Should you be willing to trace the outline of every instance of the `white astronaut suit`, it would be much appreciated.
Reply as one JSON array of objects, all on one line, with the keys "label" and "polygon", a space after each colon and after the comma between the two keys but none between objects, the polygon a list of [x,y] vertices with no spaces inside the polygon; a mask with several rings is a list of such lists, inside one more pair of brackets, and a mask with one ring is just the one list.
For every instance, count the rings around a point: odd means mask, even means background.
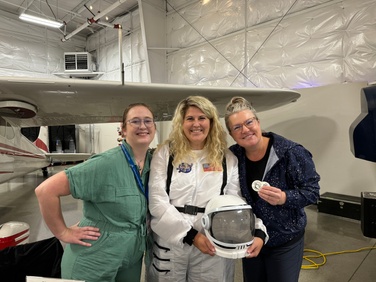
[{"label": "white astronaut suit", "polygon": [[[154,244],[148,255],[150,262],[147,257],[147,281],[201,281],[221,281],[233,281],[234,273],[234,260],[221,257],[216,255],[212,257],[203,253],[196,247],[183,242],[184,238],[192,227],[205,235],[201,222],[202,212],[196,214],[189,214],[178,211],[176,207],[182,207],[188,205],[205,208],[207,203],[215,196],[220,194],[223,180],[222,167],[215,169],[209,165],[206,156],[205,150],[194,151],[198,158],[188,158],[173,167],[169,195],[166,191],[166,185],[169,150],[168,144],[155,152],[152,159],[149,186],[149,208],[151,215],[151,228],[153,232]],[[226,154],[227,174],[227,183],[223,190],[224,194],[240,196],[237,159],[231,152],[227,150]],[[265,227],[260,219],[256,219],[256,229],[261,229],[266,232]]]}]

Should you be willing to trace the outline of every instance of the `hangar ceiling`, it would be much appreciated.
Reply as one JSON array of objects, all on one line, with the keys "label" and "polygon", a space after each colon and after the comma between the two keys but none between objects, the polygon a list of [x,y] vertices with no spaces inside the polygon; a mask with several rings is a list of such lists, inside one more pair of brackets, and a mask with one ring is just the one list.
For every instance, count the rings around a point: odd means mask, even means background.
[{"label": "hangar ceiling", "polygon": [[116,24],[115,19],[120,16],[124,15],[133,10],[138,5],[136,0],[0,0],[0,11],[11,15],[15,19],[22,21],[18,18],[21,13],[25,13],[45,18],[52,20],[56,20],[65,24],[60,29],[64,34],[68,34],[76,30],[86,24],[91,19],[98,18],[102,12],[106,14],[100,18],[99,23],[104,23],[102,24],[93,23],[79,31],[79,36],[85,37],[103,28],[105,24]]}]

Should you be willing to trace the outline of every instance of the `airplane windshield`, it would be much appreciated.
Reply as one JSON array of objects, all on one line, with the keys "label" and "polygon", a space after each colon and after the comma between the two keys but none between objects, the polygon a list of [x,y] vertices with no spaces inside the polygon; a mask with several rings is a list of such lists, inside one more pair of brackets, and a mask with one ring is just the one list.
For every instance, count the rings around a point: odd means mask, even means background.
[{"label": "airplane windshield", "polygon": [[14,138],[15,136],[15,134],[13,129],[11,125],[5,120],[1,117],[0,118],[0,136],[5,137],[10,140]]}]

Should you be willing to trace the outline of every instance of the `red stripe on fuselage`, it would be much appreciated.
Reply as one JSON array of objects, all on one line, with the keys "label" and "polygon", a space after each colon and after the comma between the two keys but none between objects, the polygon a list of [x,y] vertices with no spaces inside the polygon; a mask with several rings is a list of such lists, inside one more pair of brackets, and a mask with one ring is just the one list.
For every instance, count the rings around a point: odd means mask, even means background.
[{"label": "red stripe on fuselage", "polygon": [[41,154],[40,155],[20,149],[16,147],[12,146],[2,143],[0,143],[0,154],[3,154],[11,156],[24,157],[30,158],[45,159],[45,156]]}]

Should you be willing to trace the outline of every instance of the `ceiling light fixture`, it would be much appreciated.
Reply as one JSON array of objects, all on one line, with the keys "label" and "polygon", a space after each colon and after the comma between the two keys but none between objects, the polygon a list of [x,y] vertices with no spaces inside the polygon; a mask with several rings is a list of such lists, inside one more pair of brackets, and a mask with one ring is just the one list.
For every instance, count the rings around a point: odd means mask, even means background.
[{"label": "ceiling light fixture", "polygon": [[48,19],[30,15],[28,14],[23,13],[18,17],[22,20],[42,25],[47,26],[54,28],[60,28],[63,24],[63,23],[51,20],[48,20]]}]

